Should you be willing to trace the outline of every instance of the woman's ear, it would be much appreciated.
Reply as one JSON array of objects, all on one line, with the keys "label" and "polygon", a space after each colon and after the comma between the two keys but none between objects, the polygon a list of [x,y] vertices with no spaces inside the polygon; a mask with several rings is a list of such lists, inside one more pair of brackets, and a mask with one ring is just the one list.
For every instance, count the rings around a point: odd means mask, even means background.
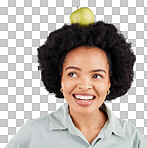
[{"label": "woman's ear", "polygon": [[63,81],[61,76],[61,82],[60,80],[61,87],[62,89],[63,84],[62,83]]},{"label": "woman's ear", "polygon": [[108,89],[110,89],[111,85],[111,81],[109,76],[108,85]]}]

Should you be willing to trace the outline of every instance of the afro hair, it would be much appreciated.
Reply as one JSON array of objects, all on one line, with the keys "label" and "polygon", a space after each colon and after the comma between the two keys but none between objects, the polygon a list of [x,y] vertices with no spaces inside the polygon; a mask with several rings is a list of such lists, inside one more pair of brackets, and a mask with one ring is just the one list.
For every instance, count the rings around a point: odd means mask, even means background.
[{"label": "afro hair", "polygon": [[108,58],[111,75],[110,78],[111,82],[110,93],[105,99],[110,101],[127,93],[128,90],[131,86],[133,79],[134,74],[133,69],[134,62],[136,61],[136,57],[133,52],[131,48],[131,43],[127,43],[124,36],[113,24],[109,24],[102,21],[99,21],[94,23],[87,26],[81,26],[78,24],[72,24],[70,25],[64,24],[61,28],[50,33],[47,39],[43,45],[38,48],[38,61],[39,65],[37,69],[41,71],[41,79],[46,89],[50,93],[54,93],[56,98],[64,98],[63,94],[60,92],[61,84],[61,79],[63,63],[67,53],[76,48],[80,46],[87,46],[92,47],[92,46],[100,48],[105,51]]}]

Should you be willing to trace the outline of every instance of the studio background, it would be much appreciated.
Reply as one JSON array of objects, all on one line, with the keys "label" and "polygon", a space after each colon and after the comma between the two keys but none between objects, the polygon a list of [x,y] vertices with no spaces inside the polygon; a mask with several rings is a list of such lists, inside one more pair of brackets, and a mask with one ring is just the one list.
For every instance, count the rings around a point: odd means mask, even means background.
[{"label": "studio background", "polygon": [[38,70],[37,48],[44,43],[50,32],[60,28],[65,24],[69,24],[69,18],[71,13],[77,9],[77,7],[89,7],[93,12],[95,16],[95,21],[103,20],[105,22],[114,24],[122,33],[126,37],[128,42],[132,42],[132,47],[136,57],[136,62],[134,68],[134,81],[131,88],[126,95],[106,103],[117,117],[127,120],[136,126],[139,131],[147,138],[147,1],[145,0],[78,0],[0,0],[0,147],[4,148],[8,142],[16,133],[28,119],[35,119],[50,113],[56,110],[65,103],[67,103],[65,99],[57,99],[54,95],[47,92],[41,81],[41,74]]}]

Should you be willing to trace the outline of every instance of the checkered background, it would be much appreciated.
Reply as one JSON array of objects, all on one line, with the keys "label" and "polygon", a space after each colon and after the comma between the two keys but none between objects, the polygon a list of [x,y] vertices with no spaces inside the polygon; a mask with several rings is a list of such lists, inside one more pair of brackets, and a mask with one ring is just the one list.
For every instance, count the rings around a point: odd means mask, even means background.
[{"label": "checkered background", "polygon": [[8,142],[16,133],[28,119],[37,118],[52,112],[56,110],[66,102],[65,99],[58,99],[52,94],[48,94],[43,85],[40,79],[41,78],[40,71],[38,71],[37,52],[37,47],[43,44],[50,32],[63,26],[64,23],[69,24],[69,18],[71,13],[77,9],[76,7],[89,7],[95,15],[95,21],[103,20],[108,23],[112,23],[119,29],[120,29],[127,39],[127,41],[132,42],[133,50],[137,57],[134,69],[135,74],[132,86],[126,95],[111,102],[106,102],[115,115],[121,118],[129,121],[136,126],[139,131],[147,138],[147,38],[147,1],[145,0],[94,0],[20,0],[0,0],[0,146],[1,148],[5,147]]}]

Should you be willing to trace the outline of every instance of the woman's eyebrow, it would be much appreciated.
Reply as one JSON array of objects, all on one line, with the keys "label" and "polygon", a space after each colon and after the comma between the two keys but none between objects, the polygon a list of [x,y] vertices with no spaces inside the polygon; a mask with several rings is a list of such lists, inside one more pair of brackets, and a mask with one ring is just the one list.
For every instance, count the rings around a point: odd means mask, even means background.
[{"label": "woman's eyebrow", "polygon": [[[66,68],[65,71],[67,71],[69,69],[75,69],[81,71],[81,69],[77,67],[73,66],[70,66]],[[106,71],[102,69],[96,69],[91,71],[92,72],[102,72],[106,73]]]}]

